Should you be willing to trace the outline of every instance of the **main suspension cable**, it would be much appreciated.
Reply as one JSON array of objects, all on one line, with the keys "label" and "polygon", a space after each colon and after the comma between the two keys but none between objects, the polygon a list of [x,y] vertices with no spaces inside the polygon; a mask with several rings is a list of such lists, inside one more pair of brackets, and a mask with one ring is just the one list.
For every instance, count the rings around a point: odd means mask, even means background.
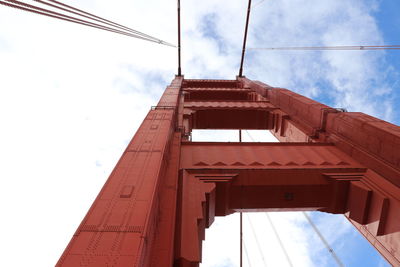
[{"label": "main suspension cable", "polygon": [[58,19],[83,25],[104,30],[124,35],[145,40],[148,40],[142,37],[117,30],[104,26],[94,23],[93,23],[80,19],[69,16],[56,12],[38,7],[18,1],[14,0],[4,0],[8,2],[5,2],[0,0],[0,4],[30,12]]},{"label": "main suspension cable", "polygon": [[[55,0],[47,0],[48,2],[52,2],[65,7],[72,10],[82,13],[81,16],[84,14],[94,18],[98,19],[98,21],[103,21],[103,23],[109,23],[109,25],[114,25],[116,28],[117,26],[119,27],[126,30],[136,34],[142,35],[142,36],[157,40],[157,41],[161,41],[159,39],[151,36],[139,31],[133,29],[114,22],[95,15],[77,8],[71,6],[60,2]],[[69,12],[73,13],[70,11],[69,11]]]},{"label": "main suspension cable", "polygon": [[253,50],[299,50],[303,51],[312,50],[400,50],[400,45],[388,45],[376,46],[369,45],[365,46],[321,46],[299,47],[258,47],[248,48],[246,49]]},{"label": "main suspension cable", "polygon": [[251,7],[251,0],[249,0],[248,5],[246,20],[245,30],[244,34],[243,45],[242,49],[241,60],[239,72],[239,77],[243,77],[243,67],[245,54],[247,38],[248,28],[250,15]]},{"label": "main suspension cable", "polygon": [[[15,0],[0,0],[0,4],[10,7],[33,13],[50,17],[70,22],[99,29],[108,31],[131,37],[140,39],[161,44],[169,46],[176,47],[175,46],[164,41],[154,38],[155,37],[150,38],[136,34],[125,31],[120,30],[99,24],[82,19],[70,16],[43,8],[29,4]],[[34,0],[38,2],[43,2],[38,0]]]},{"label": "main suspension cable", "polygon": [[[90,15],[85,15],[86,11],[85,13],[81,12],[76,12],[72,10],[55,5],[41,0],[31,0],[54,8],[55,8],[83,17],[111,26],[119,29],[133,33],[133,34],[142,36],[149,39],[153,39],[156,42],[160,42],[160,40],[154,37],[144,34],[140,32],[121,25],[111,22],[108,21],[100,18],[101,19],[95,18],[98,16]],[[58,3],[60,2],[55,1]]]}]

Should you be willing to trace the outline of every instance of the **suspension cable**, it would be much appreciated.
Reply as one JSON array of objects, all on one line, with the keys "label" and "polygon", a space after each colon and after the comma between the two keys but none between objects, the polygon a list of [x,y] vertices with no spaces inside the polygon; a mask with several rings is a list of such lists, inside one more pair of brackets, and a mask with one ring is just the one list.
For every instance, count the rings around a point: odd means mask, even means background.
[{"label": "suspension cable", "polygon": [[[244,266],[243,265],[243,252],[242,254],[243,246],[243,213],[244,212],[240,211],[240,267]],[[242,140],[242,131],[243,130],[239,129],[239,141],[241,144]]]},{"label": "suspension cable", "polygon": [[333,257],[339,267],[344,267],[344,265],[333,249],[326,240],[306,212],[302,212],[305,217],[316,233],[325,246],[326,248]]},{"label": "suspension cable", "polygon": [[247,134],[250,138],[252,141],[252,142],[256,142],[255,141],[248,131],[249,130],[245,130]]},{"label": "suspension cable", "polygon": [[288,262],[291,267],[293,267],[293,265],[291,261],[287,251],[279,235],[271,218],[267,212],[265,212],[265,216],[266,215],[268,220],[275,235],[279,243],[281,248],[283,251]]},{"label": "suspension cable", "polygon": [[249,22],[251,7],[251,0],[249,0],[248,5],[246,21],[244,37],[243,42],[242,52],[241,59],[240,67],[239,72],[239,77],[243,77],[243,66],[245,54],[246,47],[247,35]]},{"label": "suspension cable", "polygon": [[[147,40],[145,38],[117,30],[107,27],[94,23],[89,22],[81,19],[65,15],[60,13],[45,9],[18,1],[14,0],[5,0],[6,2],[4,2],[0,0],[0,4],[30,12],[58,19],[83,25],[104,30],[121,34],[136,38]],[[6,3],[8,2],[12,2],[10,3]]]},{"label": "suspension cable", "polygon": [[121,29],[121,30],[131,32],[131,33],[145,37],[149,39],[153,39],[157,42],[161,41],[156,38],[142,33],[140,32],[121,25],[102,19],[98,19],[97,16],[89,15],[85,15],[86,11],[85,13],[81,12],[76,12],[72,10],[55,5],[41,0],[31,0],[54,8],[55,8],[74,14],[83,17],[102,23],[103,23],[112,27],[115,27]]},{"label": "suspension cable", "polygon": [[181,9],[180,0],[177,0],[177,10],[178,28],[178,76],[180,76],[182,75],[181,70],[181,20],[180,11]]},{"label": "suspension cable", "polygon": [[255,238],[257,246],[263,262],[265,267],[266,266],[267,266],[261,247],[256,234],[250,218],[248,215],[246,216],[249,222],[250,226],[252,230],[252,232]]},{"label": "suspension cable", "polygon": [[243,214],[244,213],[240,212],[240,267],[244,266],[243,265]]},{"label": "suspension cable", "polygon": [[143,36],[136,34],[128,33],[130,32],[120,30],[106,26],[92,22],[63,14],[36,6],[15,0],[6,0],[4,1],[0,0],[0,4],[10,7],[33,13],[50,17],[70,22],[103,30],[120,34],[127,36],[144,40],[161,44],[169,46],[176,47],[175,46],[164,41],[151,37],[155,39],[153,39]]},{"label": "suspension cable", "polygon": [[[10,0],[4,0],[12,3],[8,3],[0,0],[0,4],[18,9],[46,16],[79,24],[91,27],[102,29],[101,27],[93,25],[89,25],[89,24],[82,20],[75,19],[71,17],[63,15],[59,13],[40,8],[24,3],[16,1]],[[49,11],[49,13],[45,12]]]},{"label": "suspension cable", "polygon": [[299,47],[263,47],[247,48],[250,50],[299,50],[303,51],[312,50],[400,50],[400,45],[388,45],[376,46],[368,45],[366,46],[321,46]]},{"label": "suspension cable", "polygon": [[253,9],[263,3],[265,0],[262,0],[252,6],[252,10]]},{"label": "suspension cable", "polygon": [[53,0],[47,0],[47,1],[55,3],[62,6],[67,7],[67,8],[78,12],[89,16],[97,19],[101,21],[103,21],[103,23],[107,22],[107,23],[120,27],[133,33],[141,35],[152,39],[158,40],[160,40],[156,38],[139,31],[135,30],[130,28],[114,22],[103,18],[82,10],[63,3]]}]

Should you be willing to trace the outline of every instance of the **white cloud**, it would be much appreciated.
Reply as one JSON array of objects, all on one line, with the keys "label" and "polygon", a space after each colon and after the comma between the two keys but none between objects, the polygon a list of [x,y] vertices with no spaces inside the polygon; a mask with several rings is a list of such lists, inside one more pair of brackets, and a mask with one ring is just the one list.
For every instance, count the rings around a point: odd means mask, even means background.
[{"label": "white cloud", "polygon": [[[392,70],[383,59],[385,54],[377,51],[336,51],[308,52],[290,51],[282,52],[268,51],[252,52],[253,65],[247,65],[248,73],[261,80],[267,76],[270,84],[291,89],[313,97],[327,95],[334,99],[332,105],[346,108],[352,111],[360,111],[380,117],[387,120],[393,120],[392,111],[393,102],[387,98],[390,94],[393,87],[386,83],[383,77]],[[377,24],[376,20],[373,16],[378,4],[374,1],[316,1],[298,0],[296,1],[275,1],[261,5],[254,10],[251,35],[249,42],[251,47],[312,46],[361,45],[382,45],[384,41]],[[383,95],[387,100],[387,105],[383,108],[380,104]],[[376,87],[384,88],[378,94],[374,93]]]}]

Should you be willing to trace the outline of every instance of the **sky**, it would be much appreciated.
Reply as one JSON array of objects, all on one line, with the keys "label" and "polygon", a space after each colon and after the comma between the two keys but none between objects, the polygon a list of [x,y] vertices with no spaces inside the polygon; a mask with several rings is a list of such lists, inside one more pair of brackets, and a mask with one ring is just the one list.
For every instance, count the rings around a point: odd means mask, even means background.
[{"label": "sky", "polygon": [[[0,201],[2,209],[0,224],[1,266],[53,266],[56,262],[131,138],[151,106],[156,104],[164,89],[174,77],[177,68],[176,49],[27,13],[0,5]],[[364,112],[398,125],[400,121],[399,101],[400,95],[400,54],[396,51],[247,51],[243,75],[277,87],[284,87],[334,107]],[[254,0],[248,38],[248,47],[359,45],[400,45],[400,2],[396,0]],[[234,79],[238,72],[247,2],[243,0],[181,0],[182,14],[182,71],[186,78],[213,78]],[[176,2],[155,0],[126,0],[112,1],[90,0],[78,2],[63,0],[67,3],[176,44]],[[271,215],[296,266],[335,266],[330,257],[300,214],[284,213]],[[385,266],[384,262],[342,217],[316,213],[311,216],[347,266]],[[285,266],[285,258],[272,234],[265,214],[245,214],[245,239],[252,261],[250,266],[264,266],[263,256],[268,266]],[[237,214],[215,221],[207,234],[203,266],[238,266],[236,241],[227,241],[237,233]],[[269,248],[262,257],[251,231],[251,223],[259,234],[262,246]],[[208,242],[212,237],[223,243]],[[236,138],[233,132],[223,138]],[[227,256],[220,251],[227,246]],[[263,139],[254,132],[256,141]]]}]

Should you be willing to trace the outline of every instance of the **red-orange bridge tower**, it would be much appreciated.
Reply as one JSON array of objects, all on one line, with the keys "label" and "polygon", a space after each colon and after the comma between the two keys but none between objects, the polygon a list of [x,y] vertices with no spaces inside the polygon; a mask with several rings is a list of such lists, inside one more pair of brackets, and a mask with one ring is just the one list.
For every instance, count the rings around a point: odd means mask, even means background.
[{"label": "red-orange bridge tower", "polygon": [[[212,223],[215,216],[223,216],[239,211],[276,211],[313,210],[344,214],[353,224],[392,265],[400,266],[400,127],[391,124],[362,113],[342,112],[285,89],[272,87],[243,77],[236,80],[187,80],[178,75],[166,89],[157,106],[151,109],[73,237],[56,266],[197,266],[201,259],[201,246],[205,231]],[[222,143],[190,142],[191,129],[269,129],[282,143]]]}]

